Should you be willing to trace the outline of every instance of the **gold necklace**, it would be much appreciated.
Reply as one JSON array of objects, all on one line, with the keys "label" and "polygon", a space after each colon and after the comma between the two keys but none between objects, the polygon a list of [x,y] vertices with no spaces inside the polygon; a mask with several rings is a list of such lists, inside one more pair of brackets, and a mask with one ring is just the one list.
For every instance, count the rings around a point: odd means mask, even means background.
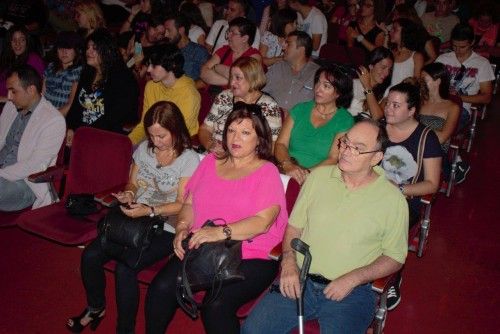
[{"label": "gold necklace", "polygon": [[159,156],[159,152],[161,151],[156,150],[156,155],[157,163],[156,168],[159,169],[170,164],[175,156],[175,151],[172,147],[168,153],[165,153],[166,157],[164,156],[160,158]]},{"label": "gold necklace", "polygon": [[329,116],[336,112],[336,110],[326,113],[323,113],[318,110],[320,109],[315,108],[316,111],[323,120],[326,120],[328,117]]}]

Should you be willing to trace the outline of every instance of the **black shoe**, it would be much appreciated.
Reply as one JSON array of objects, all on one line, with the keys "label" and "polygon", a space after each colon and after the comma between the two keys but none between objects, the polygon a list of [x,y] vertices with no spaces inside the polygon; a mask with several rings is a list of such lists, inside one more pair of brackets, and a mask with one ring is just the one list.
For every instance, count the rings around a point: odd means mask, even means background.
[{"label": "black shoe", "polygon": [[461,161],[457,163],[457,167],[455,179],[455,183],[458,184],[459,184],[465,181],[467,175],[470,170],[470,165],[467,163],[463,161]]},{"label": "black shoe", "polygon": [[401,300],[400,287],[402,280],[400,277],[399,281],[395,282],[395,285],[391,286],[388,290],[387,295],[387,311],[391,311],[397,307]]},{"label": "black shoe", "polygon": [[[91,312],[89,309],[85,309],[78,317],[74,317],[69,319],[66,325],[67,329],[74,333],[79,333],[83,331],[88,325],[92,331],[95,331],[104,317],[105,313],[105,309],[100,310]],[[87,317],[91,320],[85,325],[82,325],[81,322],[82,319]]]}]

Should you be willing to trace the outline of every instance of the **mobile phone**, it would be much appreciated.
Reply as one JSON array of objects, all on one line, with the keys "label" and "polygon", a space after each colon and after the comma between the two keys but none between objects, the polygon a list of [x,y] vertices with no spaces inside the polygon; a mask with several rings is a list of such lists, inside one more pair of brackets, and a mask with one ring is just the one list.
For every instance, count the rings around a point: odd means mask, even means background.
[{"label": "mobile phone", "polygon": [[142,44],[139,42],[135,42],[134,47],[134,55],[140,55],[142,52]]}]

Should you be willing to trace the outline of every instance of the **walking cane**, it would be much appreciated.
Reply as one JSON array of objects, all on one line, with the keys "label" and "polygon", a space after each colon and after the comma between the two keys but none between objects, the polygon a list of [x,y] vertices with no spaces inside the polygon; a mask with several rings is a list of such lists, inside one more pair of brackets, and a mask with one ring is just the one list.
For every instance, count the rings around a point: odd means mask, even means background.
[{"label": "walking cane", "polygon": [[307,274],[308,274],[311,263],[312,258],[311,254],[309,250],[309,245],[304,242],[298,238],[294,238],[291,242],[291,247],[296,251],[304,255],[304,258],[300,273],[299,279],[300,287],[300,293],[297,300],[297,311],[299,326],[299,334],[304,334],[304,304],[303,297]]}]

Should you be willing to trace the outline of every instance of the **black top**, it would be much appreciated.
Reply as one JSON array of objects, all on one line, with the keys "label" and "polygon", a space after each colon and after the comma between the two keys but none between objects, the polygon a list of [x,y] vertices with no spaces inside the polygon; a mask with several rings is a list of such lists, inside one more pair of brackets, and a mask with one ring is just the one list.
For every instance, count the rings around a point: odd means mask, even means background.
[{"label": "black top", "polygon": [[[369,31],[365,34],[364,35],[360,28],[357,21],[352,21],[349,23],[349,27],[357,29],[360,34],[363,35],[366,40],[375,45],[375,41],[379,33],[383,32],[379,27],[375,26]],[[355,40],[355,45],[353,46],[360,47],[366,50],[366,49],[363,44]]]},{"label": "black top", "polygon": [[109,72],[109,76],[102,86],[96,89],[92,88],[92,83],[95,76],[95,69],[90,66],[85,66],[81,75],[73,102],[66,119],[68,128],[75,130],[81,126],[87,126],[119,133],[123,133],[123,125],[137,122],[138,118],[138,100],[139,92],[137,83],[132,73],[124,64],[121,64]]}]

